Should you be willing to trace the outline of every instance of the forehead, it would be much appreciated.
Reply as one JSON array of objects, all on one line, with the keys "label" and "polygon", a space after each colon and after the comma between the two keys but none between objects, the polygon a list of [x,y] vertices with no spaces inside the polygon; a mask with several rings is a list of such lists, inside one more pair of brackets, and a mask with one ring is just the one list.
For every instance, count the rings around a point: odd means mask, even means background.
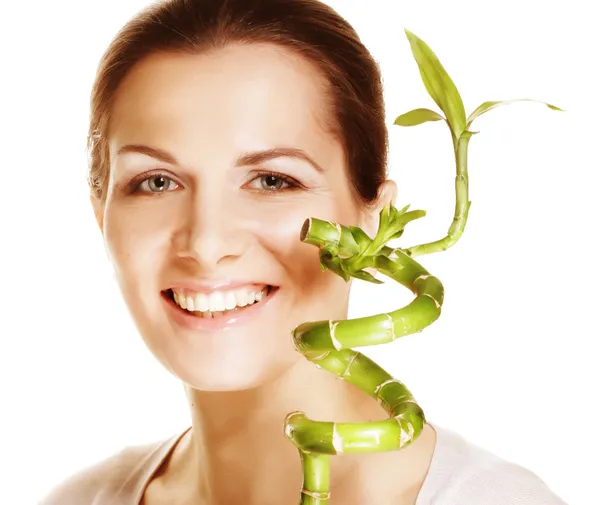
[{"label": "forehead", "polygon": [[299,146],[318,150],[330,145],[332,140],[324,129],[324,119],[327,113],[325,94],[326,82],[309,61],[283,48],[266,44],[232,45],[204,54],[155,54],[138,63],[123,80],[116,95],[111,118],[111,149],[130,142],[159,143],[171,143],[171,147],[200,146],[207,152],[211,150],[261,148],[282,145]]}]

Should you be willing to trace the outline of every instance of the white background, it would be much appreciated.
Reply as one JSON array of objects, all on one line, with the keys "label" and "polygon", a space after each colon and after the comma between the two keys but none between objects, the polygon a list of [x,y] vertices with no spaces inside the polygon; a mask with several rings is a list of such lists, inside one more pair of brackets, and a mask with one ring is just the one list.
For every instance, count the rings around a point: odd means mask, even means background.
[{"label": "white background", "polygon": [[[353,24],[382,67],[390,128],[390,170],[400,189],[397,205],[427,210],[427,216],[409,225],[398,246],[406,247],[444,237],[454,213],[454,165],[449,131],[444,123],[431,123],[411,128],[392,126],[396,115],[418,107],[438,108],[426,93],[402,28],[407,27],[432,47],[460,90],[468,113],[485,100],[535,98],[563,107],[567,112],[555,112],[538,103],[515,104],[489,112],[475,121],[469,154],[471,213],[462,239],[448,251],[418,260],[444,283],[446,296],[441,318],[423,332],[365,352],[407,384],[432,421],[505,458],[531,469],[571,505],[600,503],[597,487],[599,442],[598,297],[599,276],[597,242],[599,212],[598,103],[599,31],[594,21],[594,1],[367,1],[329,0],[330,4]],[[89,94],[98,60],[118,28],[148,2],[144,0],[44,1],[10,2],[3,6],[0,161],[6,187],[0,199],[2,284],[0,382],[3,413],[0,419],[0,490],[3,504],[34,504],[48,489],[72,473],[128,445],[156,441],[185,428],[190,423],[182,386],[156,362],[138,335],[117,290],[87,198],[85,141]],[[394,309],[411,302],[409,293],[388,281],[384,287],[356,282],[351,299],[351,318]]]}]

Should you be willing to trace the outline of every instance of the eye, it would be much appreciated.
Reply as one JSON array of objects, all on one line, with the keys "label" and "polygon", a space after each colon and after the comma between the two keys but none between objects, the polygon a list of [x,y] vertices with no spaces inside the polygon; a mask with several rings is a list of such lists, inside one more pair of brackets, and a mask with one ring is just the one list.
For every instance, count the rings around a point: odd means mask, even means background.
[{"label": "eye", "polygon": [[164,174],[156,173],[144,179],[137,185],[136,190],[143,193],[162,193],[176,189],[180,186],[170,178]]},{"label": "eye", "polygon": [[278,192],[296,189],[300,187],[300,184],[290,177],[286,176],[286,175],[273,172],[262,172],[251,182],[259,181],[259,187],[257,189],[262,192],[276,193]]}]

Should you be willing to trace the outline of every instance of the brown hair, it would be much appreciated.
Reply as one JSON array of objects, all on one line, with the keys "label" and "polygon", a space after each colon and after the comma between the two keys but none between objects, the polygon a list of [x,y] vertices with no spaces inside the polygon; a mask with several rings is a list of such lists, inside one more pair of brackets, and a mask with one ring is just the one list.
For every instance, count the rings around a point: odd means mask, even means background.
[{"label": "brown hair", "polygon": [[135,64],[148,55],[159,52],[180,52],[195,54],[220,48],[229,43],[272,43],[296,52],[317,67],[328,82],[327,99],[331,109],[327,126],[341,143],[345,153],[349,179],[356,199],[366,205],[373,204],[387,175],[388,134],[386,125],[380,69],[352,26],[331,8],[318,0],[167,0],[154,3],[139,13],[120,30],[101,59],[91,95],[91,115],[88,136],[89,172],[88,180],[92,193],[105,201],[110,167],[107,140],[113,100],[118,86]]}]

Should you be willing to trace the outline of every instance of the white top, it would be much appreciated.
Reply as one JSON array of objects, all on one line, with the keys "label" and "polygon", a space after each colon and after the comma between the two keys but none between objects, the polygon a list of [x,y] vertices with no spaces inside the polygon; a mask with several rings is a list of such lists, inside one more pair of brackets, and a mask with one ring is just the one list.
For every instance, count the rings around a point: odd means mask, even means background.
[{"label": "white top", "polygon": [[429,470],[415,505],[567,505],[534,473],[518,464],[507,461],[480,447],[469,442],[453,431],[428,422],[437,433],[437,440]]},{"label": "white top", "polygon": [[[568,505],[554,494],[540,478],[525,468],[502,459],[486,450],[470,443],[453,431],[428,422],[436,430],[437,438],[431,464],[415,505]],[[144,491],[156,471],[171,452],[179,440],[190,428],[164,441],[140,446],[127,447],[114,455],[76,473],[56,486],[38,505],[139,505]]]}]

